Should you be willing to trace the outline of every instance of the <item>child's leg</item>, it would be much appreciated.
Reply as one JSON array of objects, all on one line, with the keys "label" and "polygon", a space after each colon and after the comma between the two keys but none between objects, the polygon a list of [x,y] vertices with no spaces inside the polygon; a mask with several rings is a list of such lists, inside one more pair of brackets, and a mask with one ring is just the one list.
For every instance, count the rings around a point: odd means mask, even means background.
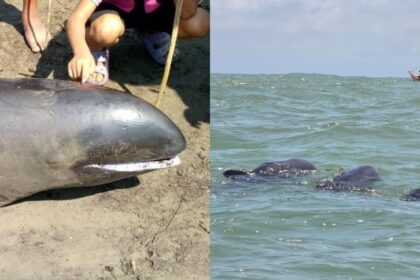
[{"label": "child's leg", "polygon": [[[173,0],[166,0],[154,11],[150,13],[146,13],[143,2],[140,1],[136,4],[134,14],[138,16],[131,24],[142,33],[143,44],[148,52],[157,63],[164,65],[166,61],[167,54],[169,49],[170,40],[175,12],[175,4]],[[196,0],[183,7],[183,18],[180,22],[178,37],[182,38],[201,37],[206,35],[209,30],[209,15],[207,11],[197,7]]]},{"label": "child's leg", "polygon": [[37,10],[37,4],[38,0],[23,0],[22,22],[24,30],[24,34],[26,41],[33,52],[39,52],[45,49],[50,41],[51,37],[50,33],[42,23]]},{"label": "child's leg", "polygon": [[[135,12],[139,18],[134,26],[139,29],[144,33],[165,32],[169,34],[172,32],[175,10],[175,5],[176,1],[171,0],[162,1],[163,4],[153,12],[147,13],[144,11],[143,4],[137,4]],[[202,37],[208,34],[210,26],[210,17],[208,12],[204,9],[197,7],[197,1],[184,1],[181,14],[181,19],[179,25],[179,29],[178,38],[185,39],[195,37]]]},{"label": "child's leg", "polygon": [[90,26],[87,27],[86,34],[86,41],[91,49],[92,50],[102,50],[109,47],[113,46],[118,42],[120,38],[124,33],[125,29],[123,21],[116,11],[109,10],[102,10],[99,15],[91,20]]},{"label": "child's leg", "polygon": [[105,10],[100,10],[94,13],[89,20],[89,24],[86,29],[86,41],[95,59],[96,63],[95,71],[89,77],[88,82],[101,85],[105,84],[107,81],[109,76],[108,67],[109,51],[105,49],[111,47],[118,43],[125,30],[124,23],[117,11],[103,9]]},{"label": "child's leg", "polygon": [[204,9],[198,7],[196,13],[188,19],[181,19],[179,25],[179,29],[178,38],[182,39],[186,39],[196,37],[202,37],[207,35],[209,31],[210,27],[210,18],[208,12]]}]

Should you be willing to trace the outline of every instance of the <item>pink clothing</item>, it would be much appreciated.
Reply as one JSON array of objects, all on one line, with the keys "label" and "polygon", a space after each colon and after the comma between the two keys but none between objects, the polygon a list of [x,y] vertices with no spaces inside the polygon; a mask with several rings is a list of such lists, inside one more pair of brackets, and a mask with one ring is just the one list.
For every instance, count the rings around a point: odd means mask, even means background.
[{"label": "pink clothing", "polygon": [[[135,5],[136,0],[91,0],[97,7],[101,2],[108,3],[112,4],[119,8],[125,12],[131,12],[133,9]],[[147,13],[151,13],[157,9],[161,4],[156,0],[143,0],[144,2],[144,6],[146,14]]]},{"label": "pink clothing", "polygon": [[125,12],[131,12],[133,9],[135,5],[135,0],[99,0],[100,2],[109,3],[114,5],[119,8]]},{"label": "pink clothing", "polygon": [[157,0],[145,0],[144,3],[145,12],[147,13],[151,13],[159,7],[160,5]]}]

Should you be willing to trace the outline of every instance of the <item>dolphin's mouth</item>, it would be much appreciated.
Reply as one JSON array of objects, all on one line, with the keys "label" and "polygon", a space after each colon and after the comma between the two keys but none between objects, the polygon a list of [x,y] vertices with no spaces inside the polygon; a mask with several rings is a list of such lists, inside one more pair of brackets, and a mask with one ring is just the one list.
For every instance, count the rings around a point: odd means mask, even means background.
[{"label": "dolphin's mouth", "polygon": [[170,159],[159,160],[153,161],[136,162],[128,163],[106,164],[92,164],[85,167],[91,168],[98,169],[106,171],[121,172],[135,173],[144,171],[149,170],[154,170],[159,169],[168,168],[179,165],[181,162],[178,156]]}]

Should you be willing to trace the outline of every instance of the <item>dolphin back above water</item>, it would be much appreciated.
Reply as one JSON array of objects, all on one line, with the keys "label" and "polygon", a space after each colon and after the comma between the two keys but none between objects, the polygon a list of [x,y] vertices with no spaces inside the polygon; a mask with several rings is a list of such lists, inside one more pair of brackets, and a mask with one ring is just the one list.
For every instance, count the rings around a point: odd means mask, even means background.
[{"label": "dolphin back above water", "polygon": [[177,155],[185,149],[186,143],[184,136],[171,120],[153,106],[141,99],[123,92],[66,81],[35,79],[20,79],[16,80],[0,79],[0,206],[47,189],[80,186],[92,186],[107,183],[140,174],[153,169],[170,167],[179,163]]},{"label": "dolphin back above water", "polygon": [[222,174],[226,177],[233,179],[240,177],[268,177],[287,178],[294,177],[300,175],[306,174],[311,171],[316,170],[316,167],[309,161],[302,159],[288,159],[290,160],[263,163],[254,169],[250,171],[236,170],[227,170]]},{"label": "dolphin back above water", "polygon": [[405,195],[403,199],[407,201],[420,201],[420,188],[415,189],[411,190],[408,194]]},{"label": "dolphin back above water", "polygon": [[366,165],[364,166],[360,166],[349,171],[341,173],[341,174],[331,179],[324,181],[319,182],[315,188],[318,190],[343,191],[370,191],[373,183],[379,180],[379,174],[377,169],[372,166]]},{"label": "dolphin back above water", "polygon": [[[294,178],[298,176],[307,174],[317,169],[311,162],[303,159],[288,159],[290,160],[263,163],[251,171],[237,170],[226,170],[223,174],[224,176],[237,181],[256,181],[252,179],[268,179],[270,180],[278,178]],[[366,165],[367,166],[361,166],[341,174],[331,179],[321,181],[316,185],[315,189],[319,190],[342,191],[370,191],[372,186],[375,181],[379,180],[379,175],[378,171],[375,167]]]}]

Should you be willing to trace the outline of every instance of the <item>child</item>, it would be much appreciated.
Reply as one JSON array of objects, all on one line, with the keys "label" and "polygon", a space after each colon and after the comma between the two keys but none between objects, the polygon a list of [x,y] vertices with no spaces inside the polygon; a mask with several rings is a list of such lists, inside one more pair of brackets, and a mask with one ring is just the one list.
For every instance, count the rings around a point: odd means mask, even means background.
[{"label": "child", "polygon": [[[170,38],[175,10],[176,0],[80,0],[80,1],[67,22],[67,32],[74,56],[68,64],[69,76],[73,79],[81,79],[82,83],[87,82],[102,85],[108,80],[109,47],[114,46],[123,34],[126,28],[134,27],[140,31],[145,48],[157,63],[165,64],[170,42]],[[204,9],[198,8],[197,0],[183,0],[178,38],[204,37],[209,31],[209,15]]]},{"label": "child", "polygon": [[44,50],[47,46],[51,38],[50,33],[42,23],[37,10],[37,4],[38,0],[23,0],[22,23],[23,25],[25,38],[27,43],[33,52],[39,52]]}]

